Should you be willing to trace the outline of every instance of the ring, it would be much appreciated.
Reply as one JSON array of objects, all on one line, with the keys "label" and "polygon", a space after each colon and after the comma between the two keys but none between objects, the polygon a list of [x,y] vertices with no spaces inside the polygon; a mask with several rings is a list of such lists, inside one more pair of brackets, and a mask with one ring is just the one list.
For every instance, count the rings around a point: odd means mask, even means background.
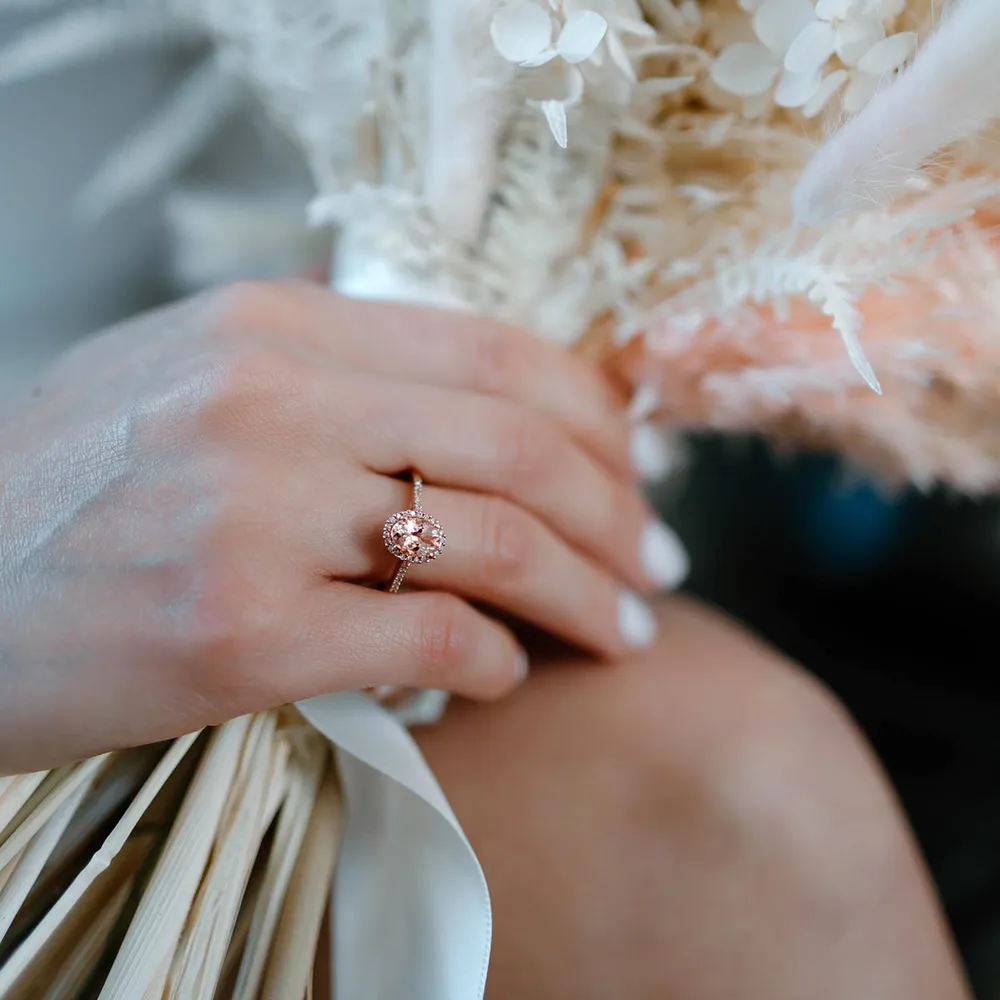
[{"label": "ring", "polygon": [[424,512],[422,502],[423,481],[419,473],[413,472],[413,509],[397,512],[388,518],[383,528],[383,538],[388,551],[400,561],[391,581],[386,588],[388,593],[397,593],[402,585],[403,579],[410,565],[426,563],[438,557],[445,546],[446,535],[439,521]]}]

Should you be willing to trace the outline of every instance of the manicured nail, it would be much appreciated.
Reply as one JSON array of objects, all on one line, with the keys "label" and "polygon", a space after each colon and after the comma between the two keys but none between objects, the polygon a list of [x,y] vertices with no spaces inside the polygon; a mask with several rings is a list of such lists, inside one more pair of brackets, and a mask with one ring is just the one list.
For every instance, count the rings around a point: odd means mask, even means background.
[{"label": "manicured nail", "polygon": [[645,573],[657,586],[670,590],[675,589],[686,579],[690,567],[689,558],[683,544],[673,530],[661,522],[652,521],[647,524],[642,536],[640,549],[641,562]]},{"label": "manicured nail", "polygon": [[637,389],[628,407],[627,413],[630,421],[634,424],[647,420],[653,414],[660,404],[660,391],[653,383],[643,383]]},{"label": "manicured nail", "polygon": [[528,655],[526,651],[521,649],[518,654],[515,666],[515,673],[519,683],[523,682],[528,676],[530,667],[530,663]]},{"label": "manicured nail", "polygon": [[631,461],[636,472],[647,482],[655,482],[663,479],[673,466],[673,458],[670,446],[664,435],[649,423],[640,423],[633,428],[631,434]]},{"label": "manicured nail", "polygon": [[635,594],[629,591],[623,591],[619,600],[619,627],[622,638],[630,648],[647,648],[653,644],[656,638],[657,628],[655,616],[647,604]]}]

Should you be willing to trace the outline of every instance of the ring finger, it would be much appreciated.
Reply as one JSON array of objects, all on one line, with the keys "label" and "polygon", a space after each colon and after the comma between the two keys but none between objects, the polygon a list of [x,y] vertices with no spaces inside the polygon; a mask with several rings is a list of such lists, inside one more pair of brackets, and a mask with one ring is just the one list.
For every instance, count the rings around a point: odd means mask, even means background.
[{"label": "ring finger", "polygon": [[343,382],[336,404],[352,415],[348,445],[356,460],[375,472],[391,476],[410,468],[420,469],[431,482],[452,488],[499,495],[533,513],[574,547],[584,552],[640,591],[675,586],[686,571],[686,558],[676,539],[664,528],[634,488],[613,475],[578,446],[554,422],[503,400],[422,386],[355,378]]},{"label": "ring finger", "polygon": [[[448,539],[440,557],[408,568],[406,586],[450,592],[472,601],[485,603],[597,655],[612,658],[631,648],[647,646],[655,637],[655,620],[643,600],[556,535],[539,518],[504,498],[425,486],[423,493],[423,509],[441,522]],[[382,543],[380,522],[368,527],[369,544],[358,547],[350,575],[356,578],[389,580],[397,563]],[[370,489],[371,499],[362,504],[366,512],[412,509],[412,488],[405,482],[373,475]],[[356,537],[363,538],[366,532],[359,522]]]}]

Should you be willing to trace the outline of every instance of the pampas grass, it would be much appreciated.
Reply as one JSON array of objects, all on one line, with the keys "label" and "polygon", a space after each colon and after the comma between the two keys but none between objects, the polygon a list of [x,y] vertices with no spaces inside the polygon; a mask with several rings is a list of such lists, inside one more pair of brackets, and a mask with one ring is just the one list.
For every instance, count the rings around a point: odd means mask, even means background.
[{"label": "pampas grass", "polygon": [[3,779],[0,789],[0,993],[2,1000],[62,1000],[90,997],[108,1000],[238,1000],[305,997],[310,987],[320,926],[326,913],[342,824],[339,789],[329,744],[290,709],[235,720],[209,733],[191,735],[164,746],[112,753],[53,772]]},{"label": "pampas grass", "polygon": [[791,197],[795,218],[804,225],[821,225],[838,215],[875,205],[885,205],[917,177],[917,170],[939,151],[961,140],[973,138],[1000,116],[1000,76],[995,69],[1000,40],[1000,8],[995,0],[956,0],[946,10],[941,24],[910,66],[876,96],[858,116],[847,122],[807,165]]}]

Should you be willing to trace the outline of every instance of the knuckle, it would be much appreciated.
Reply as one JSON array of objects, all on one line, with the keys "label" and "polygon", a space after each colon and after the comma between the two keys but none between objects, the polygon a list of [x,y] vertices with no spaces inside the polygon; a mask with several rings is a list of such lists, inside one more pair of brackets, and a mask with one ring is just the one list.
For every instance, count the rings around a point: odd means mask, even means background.
[{"label": "knuckle", "polygon": [[196,409],[191,412],[199,434],[209,439],[246,427],[254,418],[259,418],[264,408],[269,408],[274,390],[274,374],[259,349],[240,350],[237,354],[218,358],[212,366],[209,386]]},{"label": "knuckle", "polygon": [[281,286],[269,282],[253,280],[240,280],[206,293],[211,316],[210,326],[215,335],[223,340],[243,339],[248,331],[258,329],[274,314],[282,296]]},{"label": "knuckle", "polygon": [[482,327],[475,336],[463,338],[462,342],[468,345],[472,384],[485,392],[497,392],[516,381],[517,372],[520,367],[523,350],[518,336],[491,324]]},{"label": "knuckle", "polygon": [[413,623],[412,642],[420,676],[430,688],[451,689],[467,664],[473,645],[467,608],[459,598],[445,594],[432,594],[422,605]]},{"label": "knuckle", "polygon": [[273,602],[254,583],[250,577],[231,565],[217,565],[202,572],[191,589],[186,608],[179,621],[186,662],[196,670],[200,688],[212,690],[228,686],[234,677],[242,675],[247,664],[257,659],[274,645],[277,617]]},{"label": "knuckle", "polygon": [[216,370],[219,375],[218,386],[221,395],[232,394],[257,393],[273,386],[282,374],[281,356],[268,346],[256,343],[244,342],[221,354],[217,363]]},{"label": "knuckle", "polygon": [[314,377],[300,362],[263,343],[246,341],[219,354],[210,373],[210,384],[196,413],[201,430],[213,433],[252,430],[256,435],[263,431],[276,432],[291,420],[297,404],[311,394]]},{"label": "knuckle", "polygon": [[[764,851],[780,837],[783,855],[807,872],[824,853],[824,839],[819,832],[850,817],[864,816],[870,801],[870,783],[864,772],[865,751],[862,740],[844,708],[816,682],[804,677],[786,678],[775,684],[766,701],[753,707],[750,724],[744,723],[725,747],[733,785],[706,775],[705,785],[713,793],[709,798],[720,817],[737,830],[744,841]],[[863,824],[848,822],[840,847],[847,855],[862,847],[851,863],[854,871],[875,858],[864,859],[873,843],[868,837],[854,837],[851,831],[862,828]],[[821,778],[833,770],[851,778],[838,785],[832,794]]]},{"label": "knuckle", "polygon": [[155,591],[147,594],[148,601],[157,607],[161,628],[178,662],[196,671],[195,679],[200,687],[231,674],[234,664],[242,664],[274,649],[279,631],[282,583],[277,577],[256,574],[245,543],[250,507],[227,488],[200,491],[193,520],[186,527],[188,542],[179,546],[172,557],[146,568]]},{"label": "knuckle", "polygon": [[484,578],[503,583],[521,579],[526,571],[532,547],[531,524],[527,516],[514,505],[500,498],[490,497],[484,500],[482,507],[481,542],[482,546],[482,570]]},{"label": "knuckle", "polygon": [[[595,478],[588,490],[589,505],[594,512],[595,538],[602,539],[607,551],[613,548],[623,555],[639,551],[638,542],[650,518],[649,510],[643,499],[631,489],[605,477]],[[625,555],[625,559],[628,563],[632,557]]]},{"label": "knuckle", "polygon": [[542,419],[520,413],[508,419],[501,431],[497,448],[497,457],[500,469],[505,477],[522,486],[529,486],[534,483],[546,481],[555,474],[560,452],[555,431]]}]

